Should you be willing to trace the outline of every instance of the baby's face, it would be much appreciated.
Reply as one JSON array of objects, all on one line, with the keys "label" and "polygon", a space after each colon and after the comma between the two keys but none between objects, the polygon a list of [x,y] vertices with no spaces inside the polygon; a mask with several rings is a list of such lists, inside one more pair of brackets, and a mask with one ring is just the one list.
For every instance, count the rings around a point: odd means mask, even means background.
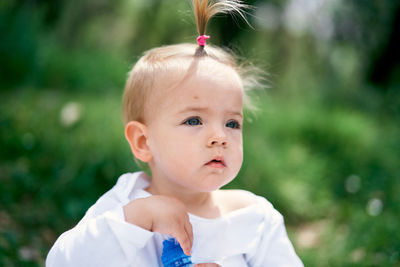
[{"label": "baby's face", "polygon": [[243,115],[242,111],[243,93],[242,85],[239,77],[234,70],[210,59],[205,59],[200,61],[196,71],[176,86],[170,87],[174,80],[173,76],[165,75],[156,84],[157,92],[152,95],[148,105],[148,114],[146,123],[148,127],[148,142],[153,158],[149,163],[152,173],[153,179],[162,179],[163,183],[176,189],[191,192],[208,192],[217,189],[233,180],[239,171],[243,161],[242,132]]}]

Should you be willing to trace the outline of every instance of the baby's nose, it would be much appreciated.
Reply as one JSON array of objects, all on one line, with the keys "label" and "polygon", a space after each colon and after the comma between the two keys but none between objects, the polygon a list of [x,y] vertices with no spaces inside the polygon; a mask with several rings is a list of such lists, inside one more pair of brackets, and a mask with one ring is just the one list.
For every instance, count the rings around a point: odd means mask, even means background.
[{"label": "baby's nose", "polygon": [[209,147],[220,146],[225,147],[227,146],[227,142],[226,137],[222,136],[213,136],[208,140],[207,145]]}]

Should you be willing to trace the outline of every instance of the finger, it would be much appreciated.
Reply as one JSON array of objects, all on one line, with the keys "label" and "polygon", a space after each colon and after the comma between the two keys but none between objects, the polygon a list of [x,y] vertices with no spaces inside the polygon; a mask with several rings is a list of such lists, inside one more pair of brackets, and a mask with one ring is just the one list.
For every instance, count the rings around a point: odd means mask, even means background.
[{"label": "finger", "polygon": [[193,235],[193,231],[191,223],[188,221],[185,225],[185,229],[188,236],[189,236],[190,244],[190,248],[191,250],[193,246],[193,242],[194,238]]},{"label": "finger", "polygon": [[176,234],[174,235],[173,235],[178,241],[183,251],[186,255],[190,256],[190,240],[185,230],[181,228],[184,228],[180,226]]}]

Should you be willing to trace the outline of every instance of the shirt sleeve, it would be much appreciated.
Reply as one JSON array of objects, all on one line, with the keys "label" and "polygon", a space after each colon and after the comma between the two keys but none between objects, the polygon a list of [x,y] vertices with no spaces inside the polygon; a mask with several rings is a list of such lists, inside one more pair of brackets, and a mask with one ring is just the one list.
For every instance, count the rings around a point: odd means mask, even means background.
[{"label": "shirt sleeve", "polygon": [[297,255],[292,244],[288,238],[283,217],[269,202],[266,208],[266,214],[264,224],[262,228],[262,232],[259,243],[257,247],[251,255],[247,255],[250,266],[255,267],[303,267],[303,264]]},{"label": "shirt sleeve", "polygon": [[153,233],[137,226],[126,222],[123,211],[123,205],[121,204],[111,209],[93,217],[94,212],[89,211],[77,226],[62,234],[57,240],[51,249],[47,257],[46,262],[46,267],[87,266],[127,266],[134,262],[138,251],[145,246],[148,241],[153,235]]}]

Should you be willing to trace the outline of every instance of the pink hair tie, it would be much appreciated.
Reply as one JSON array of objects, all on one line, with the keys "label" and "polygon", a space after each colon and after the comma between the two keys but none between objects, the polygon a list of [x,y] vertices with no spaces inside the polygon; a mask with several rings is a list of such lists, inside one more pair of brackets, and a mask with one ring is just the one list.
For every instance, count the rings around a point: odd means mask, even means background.
[{"label": "pink hair tie", "polygon": [[210,38],[211,37],[206,35],[202,35],[197,37],[197,41],[199,46],[205,46],[206,44],[206,40]]}]

